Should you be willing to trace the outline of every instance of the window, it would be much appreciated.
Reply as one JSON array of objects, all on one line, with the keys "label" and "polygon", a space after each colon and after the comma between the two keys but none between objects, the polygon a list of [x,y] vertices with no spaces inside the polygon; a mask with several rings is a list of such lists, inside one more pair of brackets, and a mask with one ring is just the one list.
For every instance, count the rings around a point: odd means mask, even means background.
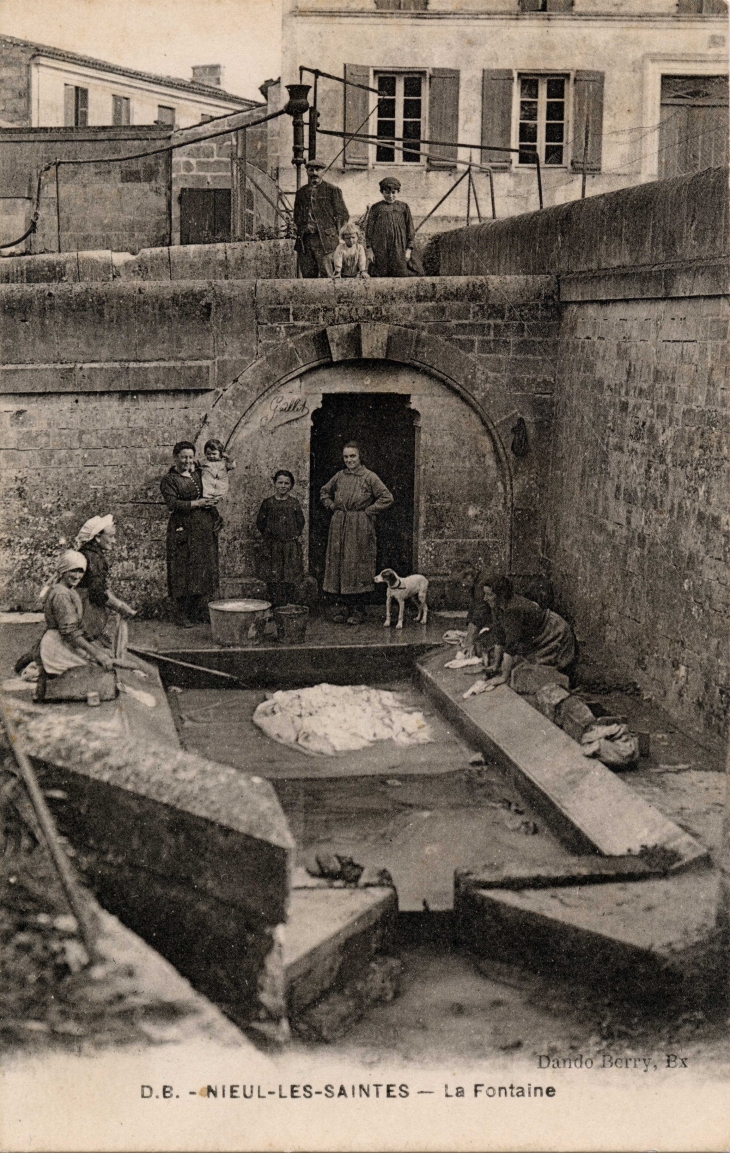
[{"label": "window", "polygon": [[659,178],[664,179],[694,173],[712,167],[726,167],[728,162],[728,76],[722,75],[686,76],[664,74],[661,79],[661,100],[659,142]]},{"label": "window", "polygon": [[130,98],[116,95],[112,95],[112,121],[113,125],[129,125],[131,122],[131,113]]},{"label": "window", "polygon": [[428,0],[375,0],[375,9],[382,11],[426,11],[428,7]]},{"label": "window", "polygon": [[65,84],[64,89],[64,126],[88,127],[88,88]]},{"label": "window", "polygon": [[567,77],[544,76],[538,77],[524,77],[519,78],[520,92],[519,115],[519,165],[534,165],[536,154],[545,166],[561,166],[565,164],[566,93]]},{"label": "window", "polygon": [[377,74],[378,103],[377,118],[377,136],[384,141],[402,136],[404,143],[377,143],[376,148],[376,163],[420,163],[422,159],[421,141],[423,134],[423,94],[425,76],[421,74],[389,74]]},{"label": "window", "polygon": [[170,106],[158,105],[157,114],[157,123],[168,125],[174,127],[175,123],[175,108]]}]

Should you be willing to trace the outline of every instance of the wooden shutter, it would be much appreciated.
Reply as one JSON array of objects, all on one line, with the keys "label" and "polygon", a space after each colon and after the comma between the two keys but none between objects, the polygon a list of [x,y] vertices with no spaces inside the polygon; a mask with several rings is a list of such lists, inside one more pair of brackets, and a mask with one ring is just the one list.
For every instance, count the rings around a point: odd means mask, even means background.
[{"label": "wooden shutter", "polygon": [[601,171],[604,78],[604,73],[596,71],[577,71],[574,78],[573,95],[573,120],[571,166],[574,171],[582,171],[584,162],[584,148],[586,125],[588,126],[588,145],[585,168],[589,172],[597,172]]},{"label": "wooden shutter", "polygon": [[453,69],[435,68],[431,70],[429,92],[429,116],[428,139],[447,142],[441,145],[430,145],[428,149],[428,167],[434,169],[449,169],[455,167],[457,156],[457,147],[459,120],[459,95],[460,71]]},{"label": "wooden shutter", "polygon": [[[514,82],[513,71],[509,69],[484,69],[482,76],[482,114],[481,141],[484,146],[511,148],[512,126],[512,113]],[[486,151],[481,154],[481,162],[496,168],[508,168],[511,164],[511,155],[508,151],[503,153]]]},{"label": "wooden shutter", "polygon": [[75,85],[64,84],[64,126],[75,126],[75,111],[76,107],[75,96]]},{"label": "wooden shutter", "polygon": [[[349,134],[359,131],[364,134],[375,133],[375,114],[370,120],[366,120],[371,107],[369,92],[346,83],[344,87],[344,131]],[[353,140],[346,146],[344,154],[344,167],[363,169],[369,166],[369,145],[367,141]],[[371,82],[371,70],[369,66],[345,64],[344,69],[345,80],[356,84],[370,86]]]}]

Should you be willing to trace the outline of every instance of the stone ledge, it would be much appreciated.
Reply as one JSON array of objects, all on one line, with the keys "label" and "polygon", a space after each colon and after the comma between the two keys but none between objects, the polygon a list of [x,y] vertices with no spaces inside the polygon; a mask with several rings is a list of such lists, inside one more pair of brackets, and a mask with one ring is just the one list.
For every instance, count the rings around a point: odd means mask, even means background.
[{"label": "stone ledge", "polygon": [[709,871],[658,880],[517,892],[471,888],[457,889],[455,908],[458,938],[476,954],[548,974],[558,974],[585,982],[599,995],[633,996],[646,1001],[676,997],[684,1003],[702,1003],[717,990],[720,954],[716,920],[718,893],[718,873]]},{"label": "stone ledge", "polygon": [[519,787],[567,845],[579,853],[598,853],[608,856],[638,855],[643,847],[664,849],[675,857],[674,871],[709,862],[709,852],[693,838],[635,794],[614,772],[592,759],[582,756],[579,745],[506,685],[464,701],[462,695],[470,683],[464,675],[444,668],[446,652],[443,648],[416,665],[423,688],[464,734],[490,757],[515,775]]},{"label": "stone ledge", "polygon": [[726,258],[692,264],[688,263],[680,267],[615,269],[561,275],[559,279],[561,303],[602,302],[637,299],[666,299],[699,296],[727,295],[730,267]]}]

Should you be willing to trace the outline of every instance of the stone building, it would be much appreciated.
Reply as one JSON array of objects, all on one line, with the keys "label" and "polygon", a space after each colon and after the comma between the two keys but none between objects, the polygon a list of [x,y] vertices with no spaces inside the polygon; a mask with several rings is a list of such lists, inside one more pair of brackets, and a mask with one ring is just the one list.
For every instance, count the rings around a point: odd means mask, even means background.
[{"label": "stone building", "polygon": [[0,127],[78,127],[164,124],[170,127],[185,128],[203,120],[254,107],[257,102],[225,91],[222,87],[222,73],[219,65],[193,66],[191,80],[152,74],[88,57],[72,52],[4,35],[0,39]]},{"label": "stone building", "polygon": [[[331,164],[328,177],[340,185],[354,216],[379,198],[378,182],[387,172],[396,174],[417,220],[431,210],[470,160],[492,168],[497,216],[504,217],[539,207],[534,152],[540,155],[545,206],[579,198],[584,166],[588,196],[721,165],[727,161],[727,37],[725,0],[284,0],[282,83],[297,83],[302,65],[347,78],[355,87],[318,77],[317,98],[321,129],[373,135],[371,140],[353,140],[342,153],[342,137],[318,137],[318,156]],[[437,230],[449,220],[464,224],[467,198],[466,180],[426,226]],[[282,188],[292,188],[290,126],[280,127]],[[475,179],[482,216],[491,216],[488,174],[479,171]],[[388,143],[388,137],[404,137],[407,143]],[[313,83],[313,75],[304,72],[303,82]]]}]

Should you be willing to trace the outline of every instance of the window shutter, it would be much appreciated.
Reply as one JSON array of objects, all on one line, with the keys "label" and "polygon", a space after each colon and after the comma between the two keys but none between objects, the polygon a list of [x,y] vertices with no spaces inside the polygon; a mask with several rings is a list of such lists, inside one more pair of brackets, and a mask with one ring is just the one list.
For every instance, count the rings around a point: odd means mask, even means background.
[{"label": "window shutter", "polygon": [[574,171],[582,171],[584,162],[584,148],[586,125],[589,133],[585,167],[587,172],[597,172],[601,171],[604,73],[596,71],[577,71],[574,78],[573,101],[573,121],[571,166]]},{"label": "window shutter", "polygon": [[[512,112],[514,79],[512,69],[484,69],[482,76],[482,117],[481,140],[483,146],[496,146],[511,147],[512,128]],[[495,168],[508,168],[511,164],[511,153],[484,151],[480,161]]]},{"label": "window shutter", "polygon": [[[370,120],[363,124],[367,117],[371,107],[370,100],[370,93],[360,88],[352,87],[347,82],[344,86],[344,130],[348,135],[359,131],[364,134],[374,133],[375,129]],[[366,169],[369,164],[369,145],[367,141],[354,140],[347,144],[344,153],[344,168]],[[371,70],[369,66],[345,64],[344,69],[345,80],[362,85],[371,86]]]},{"label": "window shutter", "polygon": [[431,69],[429,93],[429,116],[428,139],[446,142],[445,145],[429,145],[428,167],[432,169],[447,169],[455,167],[457,156],[457,147],[459,119],[459,96],[460,74],[459,70],[439,68]]},{"label": "window shutter", "polygon": [[64,86],[64,126],[75,126],[75,86],[66,84]]}]

